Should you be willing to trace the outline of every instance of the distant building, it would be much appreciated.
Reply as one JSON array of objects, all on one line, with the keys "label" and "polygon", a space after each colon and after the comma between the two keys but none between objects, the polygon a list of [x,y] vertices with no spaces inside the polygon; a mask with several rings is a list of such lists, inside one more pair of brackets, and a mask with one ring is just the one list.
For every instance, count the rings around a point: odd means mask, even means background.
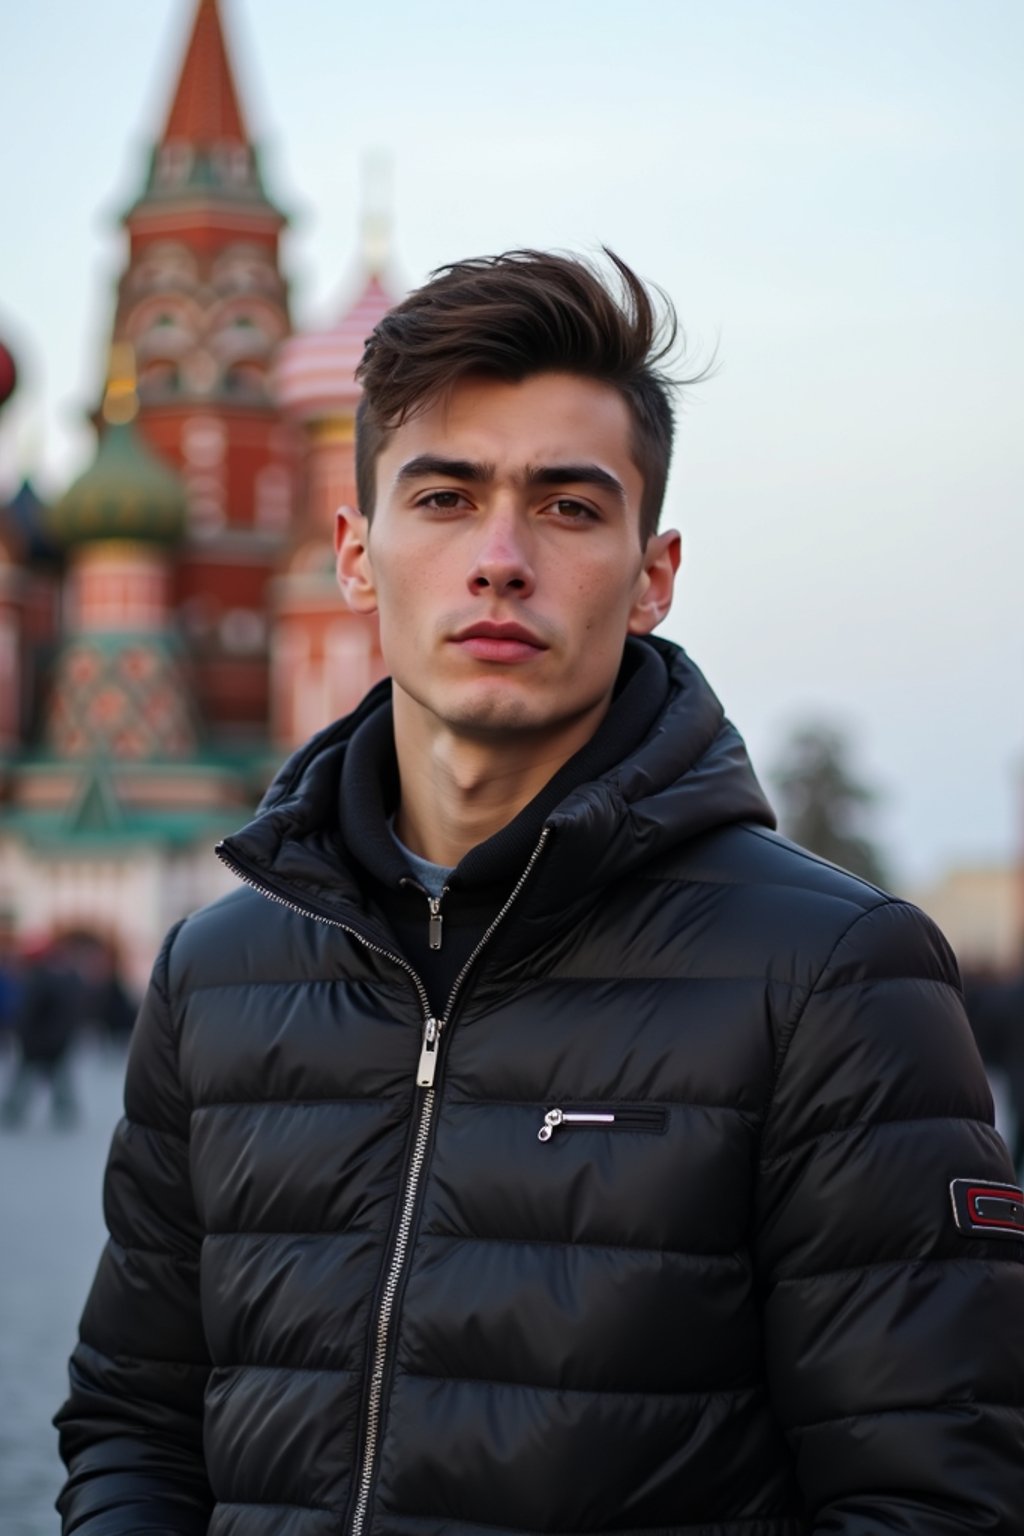
[{"label": "distant building", "polygon": [[912,893],[914,899],[938,924],[951,943],[964,974],[1003,976],[1018,973],[1024,966],[1024,925],[1022,921],[1022,879],[1020,869],[1009,863],[954,866],[931,884]]},{"label": "distant building", "polygon": [[50,509],[25,484],[0,515],[0,917],[23,941],[83,928],[109,942],[139,986],[162,934],[172,920],[225,887],[211,844],[247,816],[284,752],[354,704],[383,671],[375,622],[345,609],[333,577],[332,519],[341,501],[354,501],[354,417],[359,392],[352,376],[366,336],[391,303],[377,254],[367,261],[353,306],[325,333],[293,338],[278,241],[286,220],[265,190],[230,63],[217,0],[199,0],[164,129],[152,152],[142,192],[122,217],[129,244],[113,315],[111,359],[103,405],[93,414],[99,438],[94,462]]}]

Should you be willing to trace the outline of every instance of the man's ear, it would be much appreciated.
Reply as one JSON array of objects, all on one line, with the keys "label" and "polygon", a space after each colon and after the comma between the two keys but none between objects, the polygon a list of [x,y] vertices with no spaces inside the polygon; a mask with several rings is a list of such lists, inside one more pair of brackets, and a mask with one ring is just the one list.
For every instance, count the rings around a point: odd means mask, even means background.
[{"label": "man's ear", "polygon": [[642,635],[650,634],[668,613],[672,602],[675,578],[681,560],[681,537],[677,530],[669,530],[651,536],[645,548],[637,595],[631,611],[628,629],[629,634]]},{"label": "man's ear", "polygon": [[355,508],[342,506],[336,514],[334,537],[337,580],[343,596],[349,608],[358,613],[370,614],[377,610],[376,592],[368,549],[369,523],[366,517]]}]

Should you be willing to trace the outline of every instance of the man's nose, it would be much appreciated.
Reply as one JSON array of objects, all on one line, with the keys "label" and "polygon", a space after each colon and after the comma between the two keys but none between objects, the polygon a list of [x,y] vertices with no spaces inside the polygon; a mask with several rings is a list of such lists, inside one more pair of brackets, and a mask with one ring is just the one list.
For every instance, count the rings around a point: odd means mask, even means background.
[{"label": "man's nose", "polygon": [[469,575],[469,587],[475,594],[490,590],[499,595],[527,596],[534,589],[535,579],[527,532],[516,515],[499,513],[485,519]]}]

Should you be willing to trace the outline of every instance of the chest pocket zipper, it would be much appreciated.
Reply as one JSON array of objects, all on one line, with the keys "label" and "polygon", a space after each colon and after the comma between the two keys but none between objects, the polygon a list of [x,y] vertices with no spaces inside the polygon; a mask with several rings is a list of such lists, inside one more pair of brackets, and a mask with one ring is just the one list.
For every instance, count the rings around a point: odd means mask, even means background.
[{"label": "chest pocket zipper", "polygon": [[667,1112],[663,1107],[647,1105],[618,1105],[606,1110],[571,1110],[558,1107],[548,1110],[537,1134],[538,1140],[545,1143],[551,1140],[556,1130],[578,1128],[663,1132],[667,1124]]}]

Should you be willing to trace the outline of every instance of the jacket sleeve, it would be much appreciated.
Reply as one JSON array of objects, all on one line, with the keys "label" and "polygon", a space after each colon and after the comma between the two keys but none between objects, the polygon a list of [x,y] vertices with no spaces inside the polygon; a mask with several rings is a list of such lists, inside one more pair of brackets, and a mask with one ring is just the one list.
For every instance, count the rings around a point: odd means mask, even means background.
[{"label": "jacket sleeve", "polygon": [[132,1036],[125,1090],[125,1115],[115,1132],[104,1184],[104,1206],[109,1235],[81,1321],[79,1342],[70,1361],[70,1397],[55,1418],[68,1477],[58,1501],[65,1533],[87,1536],[198,1536],[206,1531],[212,1502],[204,1465],[202,1441],[203,1392],[210,1365],[201,1324],[199,1293],[200,1232],[190,1189],[187,1109],[179,1082],[176,1045],[170,1017],[167,974],[174,929],[161,950]]},{"label": "jacket sleeve", "polygon": [[1024,1240],[963,1236],[954,1219],[949,1183],[958,1178],[1014,1184],[1009,1156],[992,1126],[991,1096],[963,1012],[955,964],[945,941],[923,913],[889,900],[862,914],[838,939],[782,1048],[758,1172],[756,1256],[763,1299],[769,1391],[793,1452],[811,1531],[822,1536],[960,1536],[983,1529],[990,1536],[1020,1536],[1024,1514]]}]

